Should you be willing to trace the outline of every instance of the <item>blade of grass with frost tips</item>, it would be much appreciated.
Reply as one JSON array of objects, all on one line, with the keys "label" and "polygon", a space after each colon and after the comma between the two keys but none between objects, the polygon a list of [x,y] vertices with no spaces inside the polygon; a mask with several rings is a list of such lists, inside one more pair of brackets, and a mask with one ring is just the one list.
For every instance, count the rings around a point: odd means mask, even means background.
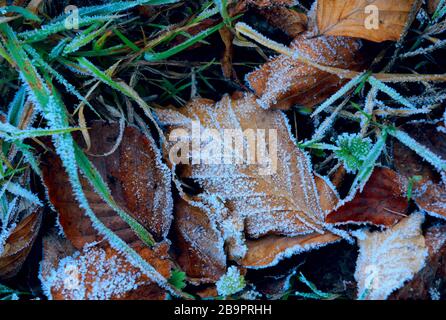
[{"label": "blade of grass with frost tips", "polygon": [[107,186],[105,182],[97,171],[93,166],[79,146],[75,144],[75,155],[77,163],[79,167],[83,173],[88,179],[96,191],[107,204],[117,212],[118,212],[120,216],[144,242],[150,246],[154,246],[155,241],[149,232],[143,227],[133,218],[118,206],[112,197],[110,191]]},{"label": "blade of grass with frost tips", "polygon": [[85,69],[89,71],[94,77],[130,98],[134,100],[143,110],[146,115],[153,123],[157,129],[160,134],[161,138],[163,137],[163,132],[153,117],[150,106],[143,100],[135,90],[123,82],[117,82],[112,79],[109,75],[99,69],[87,59],[83,57],[77,59],[80,67]]},{"label": "blade of grass with frost tips", "polygon": [[380,156],[385,147],[388,134],[385,128],[375,144],[370,151],[366,158],[364,159],[362,167],[360,168],[356,177],[353,183],[349,193],[352,194],[355,192],[358,187],[362,190],[369,178],[372,173],[375,166],[376,162]]},{"label": "blade of grass with frost tips", "polygon": [[[139,0],[137,1],[119,1],[105,4],[90,6],[79,8],[78,14],[81,17],[96,15],[104,15],[113,14],[131,9],[136,7],[140,5],[163,5],[175,3],[179,2],[181,0]],[[58,22],[64,20],[69,14],[64,14],[53,20]]]},{"label": "blade of grass with frost tips", "polygon": [[79,128],[72,128],[50,129],[34,129],[22,130],[18,129],[13,126],[4,123],[0,123],[0,137],[8,141],[21,140],[29,138],[33,138],[54,135],[68,133],[80,130]]},{"label": "blade of grass with frost tips", "polygon": [[312,118],[329,107],[337,100],[346,94],[354,87],[362,82],[364,77],[366,74],[362,73],[352,79],[347,83],[340,89],[323,103],[315,110],[311,116]]},{"label": "blade of grass with frost tips", "polygon": [[439,171],[446,171],[446,160],[441,158],[441,157],[434,153],[411,137],[405,132],[395,128],[388,129],[389,134],[397,139],[406,146],[415,152],[426,161],[432,165]]},{"label": "blade of grass with frost tips", "polygon": [[223,20],[228,27],[232,27],[231,20],[227,10],[227,0],[213,0],[213,1],[218,9],[223,19]]},{"label": "blade of grass with frost tips", "polygon": [[41,68],[44,68],[44,71],[52,75],[59,83],[65,87],[67,91],[77,97],[81,101],[91,108],[92,111],[96,112],[92,105],[87,101],[77,89],[72,85],[58,72],[49,65],[39,54],[33,47],[29,45],[25,45],[24,48],[27,52]]},{"label": "blade of grass with frost tips", "polygon": [[34,194],[28,190],[20,186],[19,184],[10,181],[6,183],[4,188],[9,192],[15,195],[23,198],[39,206],[43,206],[43,205],[39,198]]},{"label": "blade of grass with frost tips", "polygon": [[[17,37],[22,40],[28,43],[32,43],[40,41],[47,39],[50,35],[57,34],[57,33],[70,30],[64,21],[61,22],[51,23],[44,25],[39,29],[28,31],[23,32],[18,34]],[[105,22],[122,17],[122,15],[109,15],[105,16],[98,16],[82,18],[79,19],[79,27],[89,26],[95,23]]]},{"label": "blade of grass with frost tips", "polygon": [[36,15],[30,11],[25,8],[24,8],[17,6],[5,6],[7,7],[0,8],[0,14],[12,13],[16,13],[19,14],[25,18],[25,19],[38,22],[41,22],[41,19]]},{"label": "blade of grass with frost tips", "polygon": [[198,42],[201,41],[210,35],[217,31],[226,24],[223,22],[217,25],[206,30],[196,35],[191,37],[179,45],[160,53],[145,53],[145,60],[152,62],[166,59],[188,48]]},{"label": "blade of grass with frost tips", "polygon": [[18,126],[19,125],[20,117],[23,113],[25,111],[23,111],[25,103],[26,92],[24,86],[17,91],[17,92],[13,100],[8,107],[7,122],[14,126]]},{"label": "blade of grass with frost tips", "polygon": [[399,103],[407,107],[412,109],[416,109],[416,106],[414,105],[408,100],[402,96],[394,89],[388,86],[379,80],[372,76],[368,77],[368,82],[374,87],[378,90],[379,90],[385,93],[393,99]]},{"label": "blade of grass with frost tips", "polygon": [[[146,275],[160,286],[165,289],[174,296],[184,296],[184,294],[175,288],[173,288],[163,276],[134,250],[128,246],[125,242],[103,224],[90,207],[88,200],[83,190],[80,180],[77,163],[75,157],[76,152],[73,139],[70,134],[63,134],[52,137],[56,150],[62,161],[70,181],[74,196],[96,230],[107,239],[111,246],[126,256],[130,263],[136,266]],[[58,128],[69,125],[65,109],[52,87],[52,94],[27,57],[23,49],[19,46],[17,38],[12,29],[6,24],[0,24],[0,31],[6,39],[6,47],[10,52],[15,61],[23,80],[27,83],[36,103],[36,107],[40,108],[42,114],[53,128]]]},{"label": "blade of grass with frost tips", "polygon": [[95,30],[93,30],[89,32],[82,33],[77,36],[69,43],[65,46],[62,52],[62,55],[67,55],[69,54],[77,51],[84,46],[85,46],[95,39],[103,33],[104,33],[110,24],[113,20],[111,20],[101,27]]}]

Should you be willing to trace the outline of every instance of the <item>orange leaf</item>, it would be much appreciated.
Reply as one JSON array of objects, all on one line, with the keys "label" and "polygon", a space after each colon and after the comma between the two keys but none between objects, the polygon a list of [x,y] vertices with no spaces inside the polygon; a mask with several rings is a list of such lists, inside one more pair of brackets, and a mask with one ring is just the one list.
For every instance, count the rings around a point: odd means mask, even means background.
[{"label": "orange leaf", "polygon": [[[313,107],[326,99],[342,87],[347,82],[333,74],[328,73],[298,61],[292,57],[282,55],[265,64],[259,69],[249,74],[246,80],[259,98],[258,103],[265,109],[273,108],[287,110],[295,105],[300,106]],[[320,64],[344,69],[359,70],[363,64],[362,59],[358,51],[360,47],[359,42],[351,38],[324,36],[314,38],[310,32],[304,32],[296,37],[290,46],[313,61]]]},{"label": "orange leaf", "polygon": [[408,202],[404,190],[404,186],[398,174],[392,170],[387,168],[375,168],[374,172],[365,186],[363,192],[356,194],[353,200],[346,203],[336,210],[328,215],[326,221],[333,224],[358,223],[370,223],[375,225],[392,226],[402,219],[408,211]]},{"label": "orange leaf", "polygon": [[361,38],[377,42],[381,42],[387,40],[398,41],[408,21],[409,15],[416,0],[377,0],[373,1],[361,0],[317,0],[317,23],[320,34],[324,35],[345,36]]}]

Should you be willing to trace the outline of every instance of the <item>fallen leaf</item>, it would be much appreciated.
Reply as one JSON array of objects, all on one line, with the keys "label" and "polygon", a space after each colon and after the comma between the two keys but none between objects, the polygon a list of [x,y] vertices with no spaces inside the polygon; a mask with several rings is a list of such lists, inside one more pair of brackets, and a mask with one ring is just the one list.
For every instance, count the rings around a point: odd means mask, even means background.
[{"label": "fallen leaf", "polygon": [[345,203],[327,216],[326,222],[334,224],[363,223],[369,223],[388,227],[392,226],[405,217],[408,209],[408,203],[405,192],[405,187],[398,174],[389,168],[379,167],[374,169],[373,173],[364,188],[362,192],[356,194],[352,200]]},{"label": "fallen leaf", "polygon": [[284,7],[276,7],[263,10],[260,10],[260,14],[267,20],[269,24],[281,30],[290,36],[294,38],[298,36],[302,32],[307,30],[307,16],[304,14],[288,8]]},{"label": "fallen leaf", "polygon": [[[321,206],[309,159],[306,154],[296,147],[285,117],[281,112],[262,109],[256,102],[254,96],[248,94],[236,100],[227,96],[217,103],[205,99],[195,100],[179,110],[156,110],[159,120],[167,129],[167,138],[173,133],[179,133],[174,129],[179,129],[187,135],[182,138],[190,139],[192,125],[196,126],[200,125],[203,131],[202,136],[206,136],[206,129],[214,129],[223,136],[226,129],[232,130],[241,129],[240,136],[244,130],[265,130],[272,136],[269,144],[272,148],[271,157],[265,157],[256,163],[224,164],[223,154],[202,152],[202,158],[200,164],[190,164],[190,154],[185,155],[187,164],[178,166],[180,177],[195,180],[207,193],[217,196],[231,213],[229,218],[236,218],[243,227],[247,237],[257,238],[267,234],[277,234],[293,236],[322,230],[326,213]],[[232,148],[230,154],[240,161],[243,155]],[[206,139],[201,138],[201,150],[211,147]],[[165,145],[167,150],[175,150],[176,142],[171,141]],[[248,144],[246,136],[241,136],[242,142]],[[217,149],[223,147],[216,141]],[[277,167],[274,158],[277,151]]]},{"label": "fallen leaf", "polygon": [[[446,217],[446,186],[441,180],[440,176],[433,168],[430,164],[425,161],[413,151],[398,141],[395,141],[393,150],[395,167],[397,171],[409,181],[412,179],[413,189],[412,194],[412,198],[421,209],[436,217]],[[444,159],[446,159],[446,134],[441,130],[439,125],[425,122],[407,123],[402,129],[424,146]],[[412,178],[416,176],[421,179],[416,180]]]},{"label": "fallen leaf", "polygon": [[437,9],[440,2],[440,0],[427,0],[427,10],[429,14],[434,14]]},{"label": "fallen leaf", "polygon": [[443,298],[441,295],[445,284],[446,272],[446,226],[441,225],[431,227],[426,231],[425,238],[426,245],[428,249],[428,256],[426,266],[420,271],[416,275],[412,280],[407,283],[403,287],[392,294],[390,299],[403,300],[437,300]]},{"label": "fallen leaf", "polygon": [[[166,291],[150,280],[131,264],[119,253],[108,245],[94,244],[88,244],[81,250],[68,255],[63,254],[70,251],[68,245],[62,239],[52,236],[44,240],[44,259],[41,266],[39,276],[45,293],[49,299],[56,300],[164,300],[166,296]],[[166,243],[161,243],[151,249],[144,246],[135,246],[135,250],[161,273],[164,277],[169,278],[172,266],[167,251],[169,247]]]},{"label": "fallen leaf", "polygon": [[376,0],[371,2],[366,0],[317,0],[317,23],[320,35],[326,35],[356,37],[378,42],[389,40],[398,41],[408,21],[410,13],[416,0],[408,0],[404,1],[396,0]]},{"label": "fallen leaf", "polygon": [[38,234],[42,219],[42,213],[40,209],[36,209],[36,210],[21,220],[14,229],[6,240],[4,246],[3,251],[0,255],[0,279],[8,279],[14,276],[19,272],[29,253]]},{"label": "fallen leaf", "polygon": [[415,213],[410,216],[402,220],[392,228],[382,232],[371,232],[367,231],[358,233],[359,254],[355,274],[355,278],[357,282],[359,299],[374,300],[381,300],[385,299],[394,291],[400,288],[424,267],[428,252],[422,232],[421,225],[424,220],[424,216],[420,213]]},{"label": "fallen leaf", "polygon": [[[95,122],[92,126],[90,132],[92,143],[91,153],[97,155],[105,154],[111,150],[117,141],[119,145],[111,155],[105,156],[89,156],[90,159],[108,185],[116,202],[146,228],[158,240],[163,239],[169,230],[172,218],[173,202],[171,198],[171,184],[170,171],[161,161],[161,156],[156,148],[155,142],[141,133],[134,127],[125,127],[122,140],[118,141],[119,132],[119,126],[115,124],[107,125],[102,122]],[[77,249],[81,249],[87,243],[102,239],[93,227],[88,217],[84,215],[72,193],[67,176],[60,160],[55,154],[47,153],[42,160],[42,169],[45,185],[47,186],[50,200],[59,213],[60,221],[65,233]],[[139,239],[126,223],[94,191],[87,181],[82,177],[82,185],[92,208],[104,224],[129,244]]]},{"label": "fallen leaf", "polygon": [[247,253],[240,263],[245,267],[258,269],[276,265],[280,260],[291,257],[293,255],[315,249],[340,240],[340,237],[329,233],[322,234],[312,233],[312,234],[293,237],[285,237],[270,235],[257,240],[247,240],[247,246],[248,248]]},{"label": "fallen leaf", "polygon": [[210,219],[211,213],[205,212],[211,210],[203,205],[199,207],[183,199],[175,200],[174,221],[173,225],[177,239],[173,241],[173,247],[179,251],[176,261],[187,275],[190,281],[196,283],[214,283],[226,272],[226,255],[224,251],[224,241],[219,231]]},{"label": "fallen leaf", "polygon": [[[247,75],[247,82],[258,97],[258,103],[265,109],[273,108],[286,110],[296,105],[298,106],[313,107],[326,99],[342,87],[348,81],[339,77],[298,61],[292,57],[280,55],[257,70]],[[360,70],[363,64],[362,58],[359,53],[360,43],[352,38],[327,36],[313,37],[312,32],[305,32],[298,35],[289,47],[319,64],[345,69]]]}]

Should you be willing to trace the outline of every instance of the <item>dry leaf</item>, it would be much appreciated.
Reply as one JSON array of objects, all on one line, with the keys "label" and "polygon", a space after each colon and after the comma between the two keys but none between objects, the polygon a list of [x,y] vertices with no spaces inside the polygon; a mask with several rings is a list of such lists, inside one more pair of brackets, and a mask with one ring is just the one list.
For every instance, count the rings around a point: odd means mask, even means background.
[{"label": "dry leaf", "polygon": [[[140,133],[136,128],[126,127],[117,150],[108,156],[95,156],[90,159],[108,185],[114,198],[118,204],[150,231],[155,238],[159,240],[164,238],[169,230],[172,217],[172,208],[170,171],[162,162],[154,141]],[[50,200],[59,213],[60,221],[65,233],[77,249],[81,249],[85,244],[101,239],[92,225],[88,217],[83,214],[69,187],[69,181],[59,158],[53,154],[47,154],[42,160],[42,169],[44,180],[48,190]],[[93,190],[86,179],[82,179],[82,184],[92,209],[96,213],[103,223],[129,244],[139,240],[130,228]],[[92,146],[90,153],[97,155],[101,155],[110,151],[118,140],[119,132],[119,126],[115,124],[106,125],[102,122],[95,122],[90,131]]]},{"label": "dry leaf", "polygon": [[[60,256],[58,261],[54,263],[54,252],[50,247],[55,245],[54,238],[45,240],[44,261],[39,275],[45,293],[49,299],[59,300],[163,300],[167,297],[165,291],[155,284],[132,265],[119,253],[107,245],[103,246],[99,244],[87,244],[81,251],[65,257]],[[167,251],[169,246],[163,242],[152,249],[142,246],[135,248],[141,256],[157,269],[165,278],[170,277],[170,271],[172,267]],[[58,248],[64,247],[63,242]]]},{"label": "dry leaf", "polygon": [[40,209],[36,209],[35,211],[24,218],[17,225],[6,240],[2,254],[0,254],[0,279],[7,279],[13,277],[19,272],[29,253],[36,238],[40,228],[42,217],[42,213]]},{"label": "dry leaf", "polygon": [[[188,164],[178,165],[179,177],[195,180],[207,194],[214,196],[214,204],[217,209],[219,201],[229,213],[217,212],[212,217],[225,240],[232,237],[233,243],[229,245],[229,256],[235,259],[243,257],[245,253],[242,245],[244,236],[248,238],[256,238],[269,234],[292,236],[324,231],[326,212],[321,204],[314,176],[307,155],[296,147],[285,117],[281,112],[262,109],[256,102],[254,97],[248,94],[242,97],[232,99],[227,96],[217,103],[203,99],[193,101],[183,108],[176,110],[156,110],[157,114],[162,124],[167,127],[169,140],[178,132],[174,129],[181,129],[185,135],[182,139],[191,139],[191,127],[201,127],[201,136],[206,138],[200,139],[201,160],[200,164],[190,164],[190,151],[188,147],[183,156]],[[276,135],[278,141],[270,140],[268,144],[270,147],[277,146],[267,152],[273,157],[263,157],[264,162],[236,164],[226,164],[222,154],[202,151],[212,147],[206,135],[206,129],[212,129],[223,136],[226,130],[240,129],[239,133],[250,128],[255,132],[265,132],[272,137]],[[177,154],[177,142],[170,141],[166,146],[166,156],[170,150]],[[326,183],[321,183],[326,186],[320,189],[324,191],[324,199],[328,197],[330,188]],[[236,157],[243,156],[236,150],[231,150]],[[248,141],[244,135],[241,142],[248,146]],[[274,165],[274,155],[277,150],[277,166]],[[215,139],[217,149],[224,147]],[[333,204],[333,199],[327,198],[328,205]],[[257,142],[264,140],[263,136]]]},{"label": "dry leaf", "polygon": [[288,8],[284,7],[277,7],[259,11],[261,12],[259,13],[267,20],[269,24],[281,30],[290,36],[294,38],[307,29],[307,16],[304,14]]},{"label": "dry leaf", "polygon": [[[247,75],[248,83],[258,97],[258,103],[265,109],[273,108],[287,110],[295,105],[299,106],[313,107],[335,93],[346,81],[333,74],[328,73],[298,61],[292,57],[281,55],[272,61],[265,64],[259,69]],[[324,36],[314,38],[310,32],[303,32],[291,43],[291,47],[315,62],[320,64],[344,69],[359,70],[363,64],[361,55],[359,53],[360,43],[352,38]]]},{"label": "dry leaf", "polygon": [[247,245],[248,249],[247,253],[241,262],[244,267],[257,269],[264,268],[276,265],[278,261],[299,253],[315,249],[340,240],[340,237],[329,233],[324,234],[312,233],[312,234],[293,237],[267,236],[257,240],[248,240]]},{"label": "dry leaf", "polygon": [[410,216],[402,220],[396,225],[390,229],[382,232],[363,232],[358,233],[359,254],[355,274],[355,278],[357,281],[359,299],[376,300],[386,299],[393,291],[402,287],[406,281],[411,280],[415,274],[424,267],[426,258],[428,253],[424,238],[422,234],[421,225],[424,220],[424,216],[420,213],[415,213]]},{"label": "dry leaf", "polygon": [[392,226],[402,219],[406,215],[408,208],[408,204],[403,183],[397,173],[390,169],[386,168],[375,168],[373,173],[361,193],[356,194],[353,200],[347,202],[337,209],[328,215],[326,221],[335,224],[358,223],[370,223],[375,225]]},{"label": "dry leaf", "polygon": [[[439,175],[432,167],[413,151],[408,148],[398,141],[395,141],[393,153],[395,166],[398,172],[408,180],[416,176],[420,177],[420,180],[412,180],[413,188],[412,197],[419,207],[435,217],[446,217],[446,187],[441,180]],[[402,129],[421,144],[444,159],[446,159],[446,134],[442,131],[438,125],[431,123],[416,122],[405,125]]]},{"label": "dry leaf", "polygon": [[183,199],[177,199],[175,202],[175,214],[173,226],[175,231],[175,235],[177,239],[173,241],[173,247],[179,251],[176,261],[191,280],[196,283],[215,282],[226,272],[226,256],[224,250],[224,241],[219,231],[209,218],[211,214],[206,206],[197,207]]},{"label": "dry leaf", "polygon": [[381,42],[387,40],[398,41],[408,21],[409,15],[416,0],[376,0],[371,2],[366,0],[317,0],[317,22],[319,34],[327,35],[357,37],[377,42]]},{"label": "dry leaf", "polygon": [[441,299],[442,288],[444,288],[446,273],[446,226],[432,226],[426,231],[425,240],[429,254],[425,267],[410,281],[404,285],[404,287],[398,290],[391,295],[390,299],[403,300],[421,300],[436,300]]}]

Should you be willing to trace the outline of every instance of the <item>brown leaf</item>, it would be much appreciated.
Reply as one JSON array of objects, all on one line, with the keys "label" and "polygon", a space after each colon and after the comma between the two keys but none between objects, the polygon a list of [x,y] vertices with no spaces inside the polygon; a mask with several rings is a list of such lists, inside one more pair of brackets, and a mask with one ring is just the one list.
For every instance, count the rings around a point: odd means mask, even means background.
[{"label": "brown leaf", "polygon": [[[396,0],[376,0],[371,2],[366,0],[317,0],[317,23],[320,34],[324,35],[345,36],[361,38],[377,42],[389,40],[398,41],[408,21],[409,15],[416,0],[408,0],[404,1]],[[372,8],[377,10],[377,16],[375,19],[377,25],[373,28],[373,14],[365,8]],[[371,24],[370,28],[367,23]]]},{"label": "brown leaf", "polygon": [[307,16],[304,14],[296,11],[285,7],[278,7],[259,11],[263,17],[265,17],[269,24],[281,30],[290,36],[294,38],[307,29]]},{"label": "brown leaf", "polygon": [[405,196],[405,188],[398,174],[389,168],[383,168],[377,167],[374,171],[362,192],[355,195],[354,199],[344,204],[335,211],[331,212],[327,217],[326,222],[334,224],[359,223],[370,223],[375,225],[392,226],[405,217],[408,209],[408,202]]},{"label": "brown leaf", "polygon": [[446,226],[442,225],[443,226],[435,226],[431,227],[426,231],[425,238],[426,245],[428,249],[428,256],[425,267],[410,281],[401,288],[391,295],[390,299],[403,300],[427,300],[445,298],[440,296],[441,292],[441,288],[444,288],[446,276]]},{"label": "brown leaf", "polygon": [[[199,121],[202,130],[213,129],[224,135],[224,129],[240,129],[239,133],[249,129],[256,130],[266,130],[270,135],[277,134],[277,140],[269,143],[270,147],[276,146],[270,155],[277,154],[277,167],[274,160],[254,163],[238,163],[225,164],[220,155],[209,156],[210,163],[190,164],[190,154],[185,155],[187,164],[178,165],[179,177],[194,180],[209,194],[217,198],[224,207],[212,217],[220,230],[225,229],[225,234],[231,236],[237,245],[229,245],[229,256],[236,259],[244,256],[243,242],[245,238],[256,238],[269,234],[292,236],[306,234],[316,231],[323,232],[326,212],[321,205],[309,159],[301,150],[296,147],[283,114],[277,111],[261,109],[252,95],[248,94],[238,99],[232,99],[227,96],[217,103],[202,99],[193,101],[183,108],[176,110],[156,110],[157,114],[162,124],[166,126],[168,138],[177,129],[181,129],[187,135],[182,138],[190,139],[193,121]],[[200,141],[201,151],[209,147],[208,140],[204,138]],[[175,150],[176,142],[166,143],[166,150]],[[243,136],[242,142],[248,144],[247,137]],[[236,150],[235,155],[241,157],[240,151]],[[217,140],[217,148],[222,147]]]},{"label": "brown leaf", "polygon": [[40,209],[36,209],[35,211],[21,220],[8,237],[4,245],[4,249],[0,257],[0,279],[7,279],[13,277],[19,272],[31,249],[39,231],[42,218],[42,213]]},{"label": "brown leaf", "polygon": [[[159,240],[164,238],[169,230],[172,217],[172,206],[170,173],[166,166],[162,163],[155,144],[153,140],[146,137],[135,128],[127,127],[124,132],[123,137],[116,151],[108,156],[95,156],[90,159],[108,185],[114,198],[118,204],[144,226]],[[81,249],[87,243],[102,239],[93,227],[88,217],[84,215],[73,195],[68,179],[60,160],[56,155],[47,153],[42,160],[42,170],[44,181],[47,186],[50,200],[59,213],[60,221],[65,233],[77,249]],[[93,210],[105,225],[113,231],[125,241],[131,244],[139,239],[130,228],[93,190],[85,178],[81,178],[82,184],[86,195]],[[119,135],[119,128],[117,124],[107,125],[102,122],[95,122],[90,131],[92,142],[91,154],[100,155],[106,153],[112,149]]]},{"label": "brown leaf", "polygon": [[195,206],[183,199],[180,198],[175,201],[175,207],[174,228],[177,239],[173,243],[173,247],[180,251],[176,260],[182,269],[193,282],[198,283],[204,283],[215,282],[226,272],[226,256],[224,250],[224,242],[220,233],[209,219],[210,213],[205,212],[209,208]]},{"label": "brown leaf", "polygon": [[[338,90],[346,81],[333,74],[328,73],[307,65],[289,56],[282,55],[265,64],[258,70],[251,73],[247,76],[247,81],[258,97],[258,103],[265,109],[273,108],[287,110],[295,105],[309,107],[313,107],[323,101]],[[310,59],[319,64],[345,69],[359,70],[363,64],[361,56],[358,51],[360,47],[359,41],[350,38],[326,36],[315,37],[309,32],[303,32],[291,43],[290,47],[304,54]]]},{"label": "brown leaf", "polygon": [[[44,258],[39,275],[46,295],[53,300],[164,300],[166,296],[166,291],[150,280],[131,264],[119,253],[106,244],[88,244],[79,252],[70,253],[73,249],[62,239],[53,235],[44,239]],[[167,252],[169,246],[164,242],[150,249],[142,245],[134,246],[135,250],[166,278],[170,277],[170,272],[172,265]]]},{"label": "brown leaf", "polygon": [[[446,217],[446,187],[440,178],[439,174],[425,161],[413,151],[398,141],[395,141],[393,150],[395,167],[398,172],[409,180],[415,176],[421,177],[420,181],[413,181],[413,190],[412,197],[419,207],[429,213],[435,216]],[[442,158],[446,160],[446,134],[442,131],[438,125],[430,123],[410,123],[402,127],[402,130],[406,132],[418,142]]]},{"label": "brown leaf", "polygon": [[293,237],[284,237],[271,235],[257,240],[248,240],[247,245],[248,249],[247,253],[241,262],[241,265],[248,268],[264,268],[275,265],[278,261],[291,256],[292,255],[318,248],[320,247],[341,240],[338,236],[328,233],[324,234],[312,233],[312,234]]}]

